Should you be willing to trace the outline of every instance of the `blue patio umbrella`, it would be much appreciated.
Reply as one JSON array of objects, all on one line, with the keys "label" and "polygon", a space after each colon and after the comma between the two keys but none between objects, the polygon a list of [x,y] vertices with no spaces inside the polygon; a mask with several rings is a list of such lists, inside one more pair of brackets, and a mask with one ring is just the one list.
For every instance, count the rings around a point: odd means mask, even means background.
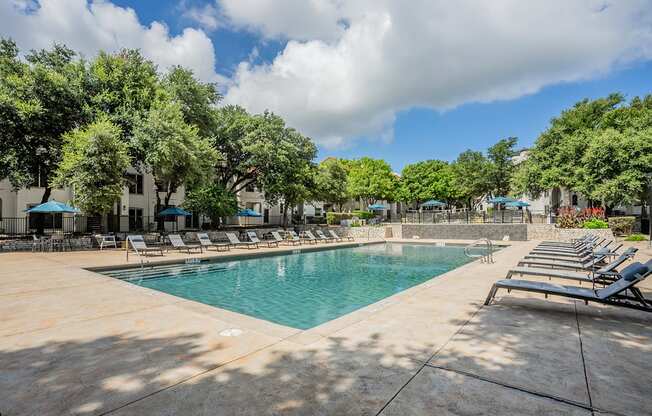
[{"label": "blue patio umbrella", "polygon": [[[192,215],[191,213],[181,208],[177,207],[170,207],[163,210],[158,213],[159,217],[165,217],[169,216],[178,217],[184,216],[183,217]],[[172,222],[176,223],[174,228],[178,231],[178,221],[176,220]]]},{"label": "blue patio umbrella", "polygon": [[526,202],[522,201],[511,201],[513,202],[509,202],[505,203],[506,206],[513,207],[526,207],[530,206],[530,204]]},{"label": "blue patio umbrella", "polygon": [[443,202],[436,200],[429,200],[420,205],[423,207],[439,207],[446,206],[447,204]]},{"label": "blue patio umbrella", "polygon": [[[54,221],[55,214],[71,213],[74,214],[81,212],[79,209],[72,207],[64,203],[53,200],[40,204],[24,211],[30,214],[52,214],[52,227],[54,230],[55,224],[55,219]],[[62,226],[63,229],[63,223]]]},{"label": "blue patio umbrella", "polygon": [[78,213],[81,211],[78,209],[70,206],[64,203],[53,200],[41,204],[26,210],[26,212],[31,213],[48,213],[52,214],[61,213]]},{"label": "blue patio umbrella", "polygon": [[489,203],[496,204],[505,204],[511,202],[515,202],[516,200],[512,198],[502,196],[498,196],[488,200]]},{"label": "blue patio umbrella", "polygon": [[163,210],[159,212],[158,216],[176,216],[174,217],[183,216],[189,216],[193,215],[189,212],[181,208],[177,207],[171,207]]},{"label": "blue patio umbrella", "polygon": [[369,205],[368,208],[370,210],[383,210],[388,209],[385,205],[379,204],[371,204],[373,205]]},{"label": "blue patio umbrella", "polygon": [[251,209],[247,208],[248,209],[243,209],[239,211],[238,210],[237,216],[242,217],[259,217],[263,216],[259,213]]}]

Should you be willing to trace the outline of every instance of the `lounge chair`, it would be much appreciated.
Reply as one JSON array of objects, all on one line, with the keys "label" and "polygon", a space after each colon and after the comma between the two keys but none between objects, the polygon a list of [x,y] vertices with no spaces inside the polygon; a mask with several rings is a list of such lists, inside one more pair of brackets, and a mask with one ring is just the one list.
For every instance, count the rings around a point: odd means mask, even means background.
[{"label": "lounge chair", "polygon": [[594,302],[607,305],[618,306],[652,312],[652,301],[645,299],[636,285],[652,274],[652,259],[644,265],[639,262],[632,263],[621,271],[619,279],[605,287],[597,290],[593,289],[532,281],[510,279],[500,280],[494,283],[485,301],[485,305],[489,305],[494,298],[498,289],[541,293],[545,295],[555,295],[589,302]]},{"label": "lounge chair", "polygon": [[315,243],[320,242],[327,242],[327,240],[319,238],[317,238],[313,235],[311,231],[307,230],[303,232],[304,238],[305,239],[308,241],[314,241]]},{"label": "lounge chair", "polygon": [[337,241],[342,241],[345,239],[347,239],[347,241],[355,241],[355,239],[351,236],[340,237],[334,230],[328,230],[329,234]]},{"label": "lounge chair", "polygon": [[599,254],[590,259],[581,262],[579,261],[567,261],[543,259],[527,259],[525,258],[519,261],[518,266],[523,266],[527,265],[528,267],[535,266],[541,266],[553,268],[558,268],[585,271],[591,271],[598,267],[602,267],[607,256],[606,254]]},{"label": "lounge chair", "polygon": [[541,259],[558,260],[565,261],[584,262],[589,260],[593,257],[597,255],[605,254],[608,256],[614,256],[618,255],[617,251],[622,247],[622,244],[612,249],[605,247],[597,250],[593,252],[589,252],[585,254],[554,253],[541,253],[529,254],[524,257],[527,259]]},{"label": "lounge chair", "polygon": [[95,239],[97,242],[101,251],[104,247],[108,247],[112,246],[114,248],[118,248],[117,243],[115,236],[116,235],[109,235],[97,234],[99,235],[95,235]]},{"label": "lounge chair", "polygon": [[197,233],[197,237],[200,243],[200,245],[210,251],[210,248],[214,248],[218,251],[230,251],[230,243],[222,242],[212,242],[209,237],[207,233]]},{"label": "lounge chair", "polygon": [[171,234],[167,236],[172,246],[167,246],[168,250],[172,248],[179,251],[186,251],[189,255],[193,251],[199,251],[199,254],[203,252],[201,244],[197,245],[187,245],[183,240],[179,234]]},{"label": "lounge chair", "polygon": [[330,236],[326,236],[323,232],[322,230],[316,230],[317,238],[321,240],[324,240],[328,242],[335,242],[336,240],[336,239]]},{"label": "lounge chair", "polygon": [[146,255],[154,253],[158,253],[162,256],[164,255],[162,247],[150,247],[146,245],[144,239],[142,235],[127,235],[127,248],[126,252],[127,256],[127,261],[129,254],[129,246],[139,255]]},{"label": "lounge chair", "polygon": [[310,244],[317,244],[318,241],[313,237],[313,239],[311,239],[304,237],[303,238],[299,237],[295,231],[289,231],[290,235],[291,235],[292,239],[299,239],[299,241],[303,242],[307,242]]},{"label": "lounge chair", "polygon": [[557,246],[573,246],[580,245],[584,243],[598,239],[599,237],[588,234],[580,238],[569,241],[544,241],[538,244],[541,246],[548,245]]},{"label": "lounge chair", "polygon": [[632,248],[621,255],[616,259],[607,265],[593,272],[578,272],[546,268],[524,267],[517,267],[509,270],[506,279],[511,279],[513,275],[548,277],[549,279],[556,278],[579,281],[579,282],[600,283],[611,282],[619,277],[619,275],[616,269],[625,262],[633,257],[637,249]]},{"label": "lounge chair", "polygon": [[279,247],[279,243],[277,241],[273,240],[260,240],[257,235],[254,231],[248,231],[247,234],[251,242],[258,243],[256,244],[266,243],[268,247]]},{"label": "lounge chair", "polygon": [[247,249],[254,248],[259,248],[259,247],[258,243],[251,241],[240,241],[237,236],[233,233],[225,233],[228,239],[231,246],[235,248],[244,247],[249,248]]},{"label": "lounge chair", "polygon": [[283,239],[280,235],[278,231],[272,231],[271,234],[275,241],[280,244],[293,245],[300,245],[301,241],[297,235],[296,238],[291,236],[291,238],[289,239]]},{"label": "lounge chair", "polygon": [[612,240],[608,241],[605,239],[592,243],[588,243],[578,247],[551,247],[547,246],[543,247],[537,247],[532,250],[532,253],[541,252],[570,253],[568,254],[581,254],[593,251],[597,249],[604,248],[608,247],[613,241]]}]

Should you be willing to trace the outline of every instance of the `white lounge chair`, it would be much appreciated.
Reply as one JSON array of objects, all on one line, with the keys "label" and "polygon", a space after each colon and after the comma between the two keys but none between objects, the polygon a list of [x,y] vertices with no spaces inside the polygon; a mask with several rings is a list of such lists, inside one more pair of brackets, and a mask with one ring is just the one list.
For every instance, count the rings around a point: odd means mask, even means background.
[{"label": "white lounge chair", "polygon": [[117,243],[115,236],[116,235],[107,235],[99,234],[94,237],[95,238],[99,246],[100,251],[101,249],[102,251],[104,247],[109,247],[118,248]]},{"label": "white lounge chair", "polygon": [[179,234],[169,234],[168,238],[172,246],[171,248],[175,249],[179,251],[186,251],[189,255],[193,250],[196,251],[203,252],[201,245],[187,245],[183,240]]},{"label": "white lounge chair", "polygon": [[257,235],[256,232],[252,231],[248,231],[247,234],[251,242],[258,243],[256,244],[266,243],[268,247],[278,247],[279,245],[278,241],[272,240],[260,240]]},{"label": "white lounge chair", "polygon": [[280,235],[278,231],[272,231],[271,234],[276,241],[280,244],[293,245],[300,245],[301,241],[298,236],[294,237],[290,236],[292,238],[288,239],[283,239]]},{"label": "white lounge chair", "polygon": [[317,242],[326,242],[326,240],[316,238],[312,233],[311,231],[307,230],[303,232],[303,234],[305,241],[314,241],[316,245]]},{"label": "white lounge chair", "polygon": [[321,240],[325,240],[327,242],[335,242],[336,240],[336,239],[330,236],[326,236],[323,232],[322,230],[316,230],[317,238]]},{"label": "white lounge chair", "polygon": [[342,241],[345,239],[347,239],[347,241],[355,241],[355,239],[351,236],[340,237],[334,230],[328,230],[329,234],[331,234],[332,237],[336,239],[336,241]]},{"label": "white lounge chair", "polygon": [[197,237],[200,243],[200,245],[210,251],[210,248],[214,248],[218,251],[229,251],[231,244],[224,242],[212,242],[209,237],[207,233],[197,233]]},{"label": "white lounge chair", "polygon": [[235,248],[244,247],[249,248],[247,249],[254,248],[259,248],[259,247],[258,243],[250,241],[240,241],[238,237],[233,233],[225,233],[229,241],[231,246]]},{"label": "white lounge chair", "polygon": [[303,242],[307,242],[310,244],[317,244],[318,241],[313,237],[313,239],[308,239],[310,238],[304,237],[302,238],[297,235],[295,231],[289,231],[290,234],[293,239],[298,239],[298,240]]},{"label": "white lounge chair", "polygon": [[155,253],[159,253],[162,257],[164,255],[162,247],[150,247],[146,245],[144,239],[142,235],[127,235],[127,251],[126,249],[127,261],[128,259],[130,246],[138,255],[146,255]]}]

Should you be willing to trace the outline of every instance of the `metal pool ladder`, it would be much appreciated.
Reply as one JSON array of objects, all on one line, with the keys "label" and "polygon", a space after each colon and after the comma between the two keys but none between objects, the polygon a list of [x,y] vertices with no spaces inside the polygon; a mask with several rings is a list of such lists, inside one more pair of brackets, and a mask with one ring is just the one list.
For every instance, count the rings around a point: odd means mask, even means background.
[{"label": "metal pool ladder", "polygon": [[[494,263],[493,256],[494,248],[493,244],[490,239],[486,238],[482,238],[475,241],[464,248],[464,252],[467,257],[474,258],[480,258],[482,263]],[[485,250],[485,254],[474,254],[469,250],[474,247],[479,247],[484,244]]]}]

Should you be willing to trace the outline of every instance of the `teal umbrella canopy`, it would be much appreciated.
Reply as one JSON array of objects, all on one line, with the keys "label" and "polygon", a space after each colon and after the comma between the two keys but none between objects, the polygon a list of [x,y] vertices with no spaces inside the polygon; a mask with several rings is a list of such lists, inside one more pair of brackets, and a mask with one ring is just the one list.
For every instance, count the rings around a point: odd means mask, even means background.
[{"label": "teal umbrella canopy", "polygon": [[251,209],[247,208],[248,209],[243,209],[238,212],[237,215],[237,216],[242,217],[259,217],[263,216],[259,213]]},{"label": "teal umbrella canopy", "polygon": [[380,204],[373,204],[368,206],[368,209],[373,210],[384,210],[388,208],[384,205]]},{"label": "teal umbrella canopy", "polygon": [[499,196],[488,200],[489,203],[498,204],[505,204],[511,202],[515,202],[515,199],[507,197],[501,196]]},{"label": "teal umbrella canopy", "polygon": [[190,216],[193,215],[189,212],[178,207],[171,207],[163,210],[158,213],[159,216]]},{"label": "teal umbrella canopy", "polygon": [[439,207],[446,206],[446,203],[436,200],[429,200],[420,205],[423,207]]},{"label": "teal umbrella canopy", "polygon": [[514,202],[509,202],[505,203],[506,206],[513,207],[525,207],[530,206],[530,204],[526,202],[522,201],[512,201]]},{"label": "teal umbrella canopy", "polygon": [[31,213],[49,213],[53,214],[58,213],[79,213],[80,210],[58,201],[53,200],[36,206],[25,211]]}]

